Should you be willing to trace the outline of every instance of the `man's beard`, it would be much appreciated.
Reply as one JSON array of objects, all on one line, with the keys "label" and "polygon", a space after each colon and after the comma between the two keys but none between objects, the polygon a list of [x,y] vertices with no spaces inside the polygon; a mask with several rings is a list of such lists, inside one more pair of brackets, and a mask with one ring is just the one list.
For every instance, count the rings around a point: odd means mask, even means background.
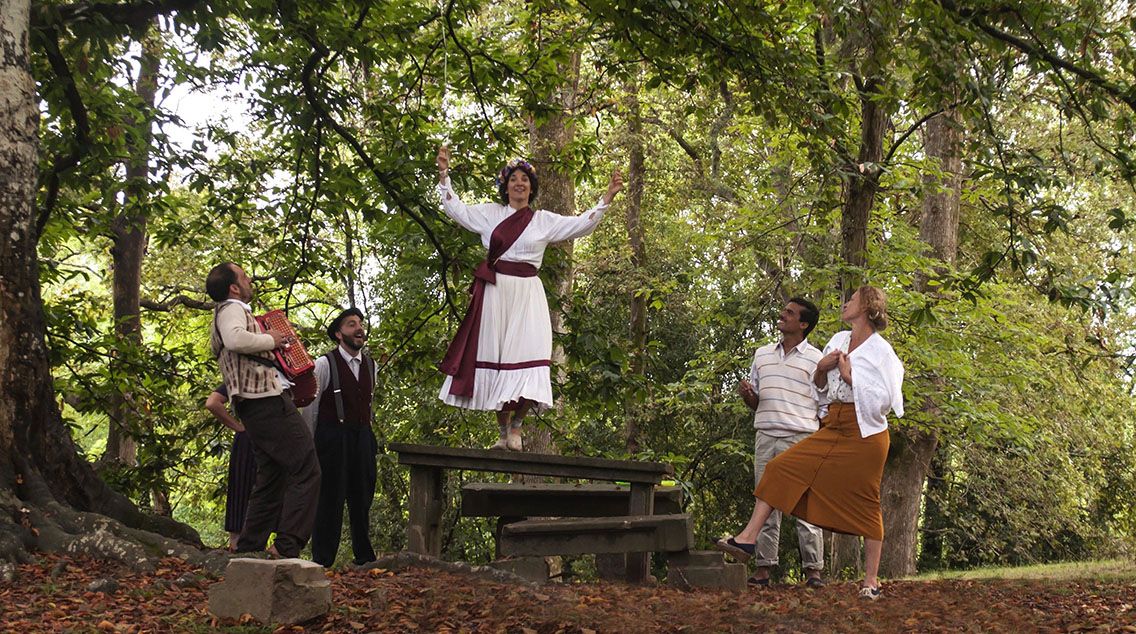
[{"label": "man's beard", "polygon": [[366,337],[364,334],[360,339],[359,343],[356,344],[355,337],[351,337],[345,336],[341,338],[341,344],[345,347],[355,352],[360,351],[364,346],[366,342]]}]

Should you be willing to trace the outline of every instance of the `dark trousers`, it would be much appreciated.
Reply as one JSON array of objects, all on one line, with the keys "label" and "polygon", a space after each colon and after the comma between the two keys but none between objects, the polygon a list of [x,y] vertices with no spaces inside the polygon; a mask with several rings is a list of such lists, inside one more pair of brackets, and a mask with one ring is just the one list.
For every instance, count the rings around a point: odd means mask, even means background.
[{"label": "dark trousers", "polygon": [[369,424],[334,423],[319,422],[315,431],[315,443],[322,472],[319,500],[312,538],[312,559],[317,563],[328,567],[334,563],[339,547],[345,501],[348,509],[354,563],[363,564],[376,559],[369,535],[369,514],[376,486],[377,474],[376,466],[377,442]]},{"label": "dark trousers", "polygon": [[255,399],[241,399],[236,402],[237,413],[252,442],[257,466],[257,477],[248,505],[244,526],[238,541],[237,550],[243,552],[264,550],[270,533],[276,531],[275,547],[283,557],[298,557],[311,535],[319,493],[320,469],[313,442],[307,426],[290,398],[286,395]]}]

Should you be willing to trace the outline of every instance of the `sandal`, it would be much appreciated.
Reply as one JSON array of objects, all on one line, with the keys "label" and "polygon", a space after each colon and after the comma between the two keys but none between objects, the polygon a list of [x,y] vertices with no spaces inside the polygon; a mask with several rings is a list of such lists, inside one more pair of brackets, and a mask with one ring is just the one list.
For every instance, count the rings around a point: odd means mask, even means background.
[{"label": "sandal", "polygon": [[747,584],[754,587],[761,588],[765,588],[770,586],[771,582],[770,577],[759,578],[755,575],[748,578],[747,580]]},{"label": "sandal", "polygon": [[737,542],[733,536],[725,539],[719,539],[715,544],[715,548],[731,556],[737,561],[741,563],[747,562],[754,556],[756,548],[755,544],[749,544]]}]

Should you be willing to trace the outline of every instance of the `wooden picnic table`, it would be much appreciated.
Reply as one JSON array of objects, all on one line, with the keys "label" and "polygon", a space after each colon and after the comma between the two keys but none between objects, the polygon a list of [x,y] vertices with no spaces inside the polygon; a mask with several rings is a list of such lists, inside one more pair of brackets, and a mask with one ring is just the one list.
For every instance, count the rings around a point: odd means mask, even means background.
[{"label": "wooden picnic table", "polygon": [[[443,487],[445,470],[450,469],[540,476],[592,481],[629,483],[624,522],[605,521],[588,527],[576,520],[575,524],[564,524],[563,529],[590,532],[638,531],[626,543],[632,548],[643,548],[648,542],[667,545],[692,538],[677,539],[673,536],[649,542],[642,538],[642,531],[661,523],[642,519],[654,515],[655,487],[665,478],[674,475],[673,466],[664,463],[543,454],[398,443],[389,445],[399,455],[399,463],[410,467],[409,523],[407,529],[407,547],[409,551],[438,557],[441,550],[441,521],[444,504]],[[521,548],[553,548],[546,536],[551,528],[546,519],[542,524],[515,525],[513,532],[518,540],[538,539],[538,545]],[[627,580],[634,582],[645,581],[649,572],[649,553],[627,556]],[[561,542],[572,549],[559,554],[586,552],[586,541],[566,538]],[[608,538],[608,549],[599,552],[612,552],[610,544],[621,543]],[[685,522],[689,527],[689,518],[681,515]],[[681,516],[655,516],[677,518]]]}]

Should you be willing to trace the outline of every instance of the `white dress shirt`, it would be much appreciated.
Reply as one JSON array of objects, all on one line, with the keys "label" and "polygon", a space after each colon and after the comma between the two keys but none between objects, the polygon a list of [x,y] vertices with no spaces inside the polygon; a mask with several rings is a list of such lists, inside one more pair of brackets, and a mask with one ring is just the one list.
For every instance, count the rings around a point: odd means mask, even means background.
[{"label": "white dress shirt", "polygon": [[[301,411],[302,415],[307,422],[310,429],[314,432],[318,415],[320,396],[330,387],[331,375],[328,359],[326,355],[322,355],[314,361],[314,373],[317,383],[317,391],[315,400]],[[341,345],[336,348],[357,381],[359,378],[363,357],[362,349],[354,355]],[[374,372],[372,379],[373,389],[377,382],[377,364],[372,363]]]}]

